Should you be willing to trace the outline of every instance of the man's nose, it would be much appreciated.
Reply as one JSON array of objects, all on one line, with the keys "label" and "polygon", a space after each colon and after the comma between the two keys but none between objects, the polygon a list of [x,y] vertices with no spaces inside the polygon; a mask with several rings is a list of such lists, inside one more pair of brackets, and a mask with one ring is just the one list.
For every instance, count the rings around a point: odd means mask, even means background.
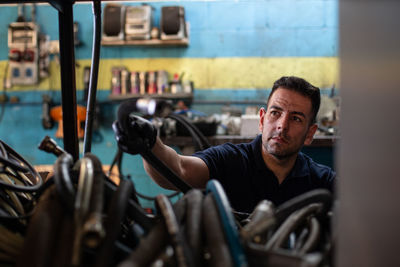
[{"label": "man's nose", "polygon": [[279,118],[277,127],[278,129],[278,130],[282,131],[286,131],[288,129],[289,125],[289,115],[285,115],[287,114],[283,115]]}]

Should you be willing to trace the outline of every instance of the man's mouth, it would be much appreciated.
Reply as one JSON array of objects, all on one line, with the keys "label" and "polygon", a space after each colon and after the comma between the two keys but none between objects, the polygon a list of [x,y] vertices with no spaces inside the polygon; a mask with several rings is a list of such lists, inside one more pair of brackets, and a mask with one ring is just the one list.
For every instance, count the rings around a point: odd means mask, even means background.
[{"label": "man's mouth", "polygon": [[289,143],[288,142],[287,138],[285,138],[281,136],[275,136],[271,137],[272,140],[278,143],[285,144]]}]

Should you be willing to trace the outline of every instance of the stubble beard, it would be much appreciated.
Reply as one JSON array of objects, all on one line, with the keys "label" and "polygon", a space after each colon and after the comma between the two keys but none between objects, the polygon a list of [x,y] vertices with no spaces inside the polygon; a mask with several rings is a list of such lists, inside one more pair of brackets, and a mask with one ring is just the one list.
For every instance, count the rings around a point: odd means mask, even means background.
[{"label": "stubble beard", "polygon": [[291,157],[299,152],[299,150],[293,151],[288,149],[280,148],[280,145],[278,144],[273,144],[271,145],[269,144],[264,145],[264,146],[268,153],[278,160],[283,160],[287,159]]},{"label": "stubble beard", "polygon": [[264,143],[263,141],[263,145],[266,151],[272,156],[277,159],[281,161],[293,157],[293,156],[298,154],[301,149],[302,145],[298,148],[292,148],[289,146],[291,141],[287,136],[283,134],[282,136],[288,143],[287,145],[290,147],[284,148],[285,144],[281,144],[277,143],[272,140],[273,137],[278,135],[279,134],[274,134],[270,136],[269,136],[266,142]]}]

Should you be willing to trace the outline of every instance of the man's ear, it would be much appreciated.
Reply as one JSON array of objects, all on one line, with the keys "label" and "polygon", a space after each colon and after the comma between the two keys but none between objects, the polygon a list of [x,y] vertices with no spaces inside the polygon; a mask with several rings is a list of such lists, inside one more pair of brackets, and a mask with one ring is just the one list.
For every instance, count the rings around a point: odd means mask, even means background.
[{"label": "man's ear", "polygon": [[259,113],[260,120],[259,121],[259,129],[262,133],[264,123],[264,119],[266,112],[266,110],[264,108],[260,108]]},{"label": "man's ear", "polygon": [[314,124],[310,126],[307,133],[306,138],[304,142],[304,145],[310,145],[312,143],[313,139],[313,137],[318,128],[318,125],[316,124]]}]

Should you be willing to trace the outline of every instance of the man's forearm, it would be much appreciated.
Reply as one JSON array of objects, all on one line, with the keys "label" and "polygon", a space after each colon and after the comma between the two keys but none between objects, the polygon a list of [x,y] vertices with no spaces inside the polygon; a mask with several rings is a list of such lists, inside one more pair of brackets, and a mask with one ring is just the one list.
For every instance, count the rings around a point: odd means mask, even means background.
[{"label": "man's forearm", "polygon": [[[173,171],[180,177],[182,178],[182,175],[180,165],[180,155],[173,149],[163,144],[161,140],[158,138],[152,150],[153,154],[158,158]],[[148,163],[143,158],[144,167],[146,171],[157,184],[164,188],[175,190],[177,190],[175,186],[166,179],[155,169]]]},{"label": "man's forearm", "polygon": [[[158,137],[152,150],[153,154],[158,158],[179,177],[192,187],[199,188],[204,188],[209,178],[209,173],[207,165],[199,158],[191,156],[180,155],[173,149],[163,144],[161,140]],[[168,189],[177,190],[175,186],[172,184],[148,163],[143,159],[145,170],[157,184],[163,187]]]}]

